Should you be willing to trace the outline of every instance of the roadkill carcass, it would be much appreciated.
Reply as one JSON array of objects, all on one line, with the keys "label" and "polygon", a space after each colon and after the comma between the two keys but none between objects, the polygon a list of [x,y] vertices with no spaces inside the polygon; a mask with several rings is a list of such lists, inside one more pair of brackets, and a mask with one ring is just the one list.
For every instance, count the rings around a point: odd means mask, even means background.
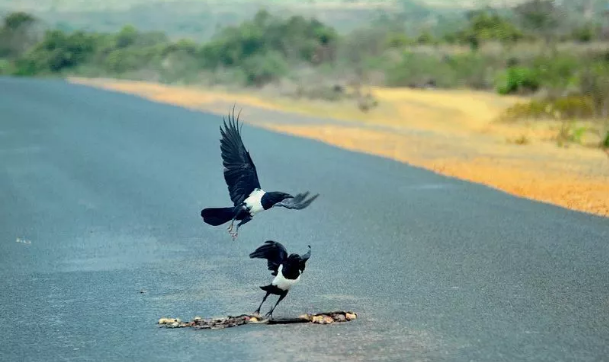
[{"label": "roadkill carcass", "polygon": [[325,324],[341,323],[355,320],[357,316],[356,312],[346,311],[336,311],[327,313],[305,314],[295,318],[277,318],[265,319],[258,315],[253,315],[245,314],[237,316],[233,316],[209,318],[194,317],[191,321],[185,322],[178,318],[160,318],[157,324],[161,327],[170,328],[184,328],[188,327],[196,329],[220,329],[234,327],[249,324],[281,324],[302,323]]}]

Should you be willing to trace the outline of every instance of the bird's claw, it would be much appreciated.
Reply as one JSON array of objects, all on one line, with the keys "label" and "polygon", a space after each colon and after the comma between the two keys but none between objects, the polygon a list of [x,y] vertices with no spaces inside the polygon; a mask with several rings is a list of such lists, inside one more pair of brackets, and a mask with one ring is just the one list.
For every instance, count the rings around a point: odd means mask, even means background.
[{"label": "bird's claw", "polygon": [[269,313],[266,313],[264,317],[267,319],[271,319],[272,317],[272,312],[267,312]]},{"label": "bird's claw", "polygon": [[236,232],[229,231],[229,233],[234,241],[235,239],[236,241],[236,239],[238,235],[238,233]]}]

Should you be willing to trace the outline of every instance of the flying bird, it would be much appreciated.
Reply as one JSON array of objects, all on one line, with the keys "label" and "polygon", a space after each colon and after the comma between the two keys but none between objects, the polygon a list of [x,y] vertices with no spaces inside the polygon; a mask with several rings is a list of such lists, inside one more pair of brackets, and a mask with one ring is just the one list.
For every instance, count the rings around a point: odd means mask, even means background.
[{"label": "flying bird", "polygon": [[[307,199],[310,192],[300,193],[295,196],[288,193],[275,191],[267,192],[262,189],[258,177],[256,167],[250,155],[243,143],[239,126],[239,113],[235,120],[233,107],[232,115],[228,114],[228,125],[223,116],[224,128],[220,127],[221,136],[220,143],[222,163],[224,167],[223,172],[225,181],[228,187],[229,194],[234,206],[217,208],[205,208],[200,212],[204,222],[213,226],[218,226],[231,221],[227,229],[234,241],[237,237],[239,228],[250,221],[256,214],[274,207],[283,207],[289,209],[301,210],[309,206],[320,194],[317,194]],[[235,220],[240,221],[233,232]]]},{"label": "flying bird", "polygon": [[259,287],[267,292],[254,314],[259,314],[262,306],[270,294],[274,294],[279,296],[278,300],[269,312],[264,316],[270,318],[277,305],[285,298],[291,288],[300,281],[300,277],[305,269],[305,265],[311,254],[311,247],[308,245],[309,250],[305,255],[300,255],[293,253],[288,255],[286,248],[279,242],[268,240],[248,256],[251,258],[256,258],[267,259],[268,270],[271,270],[274,278],[269,285]]}]

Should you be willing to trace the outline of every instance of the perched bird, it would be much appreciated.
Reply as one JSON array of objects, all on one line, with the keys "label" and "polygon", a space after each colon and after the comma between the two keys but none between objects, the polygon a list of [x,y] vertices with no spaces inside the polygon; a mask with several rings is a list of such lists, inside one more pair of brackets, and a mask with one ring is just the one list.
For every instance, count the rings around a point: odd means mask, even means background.
[{"label": "perched bird", "polygon": [[[234,118],[234,106],[232,114],[228,115],[228,125],[223,117],[224,128],[220,127],[221,135],[220,145],[223,164],[224,168],[223,172],[230,196],[234,206],[218,208],[205,208],[200,212],[204,222],[213,226],[218,226],[230,221],[228,230],[234,241],[238,234],[239,227],[252,220],[255,214],[273,207],[281,207],[299,210],[308,207],[320,194],[316,194],[308,199],[309,192],[301,193],[294,196],[284,192],[266,192],[261,188],[256,168],[249,153],[242,142],[239,125],[239,114]],[[233,232],[234,220],[240,221]]]},{"label": "perched bird", "polygon": [[267,259],[268,270],[272,271],[271,275],[276,276],[269,285],[259,287],[267,292],[259,306],[254,313],[259,315],[262,305],[270,294],[274,294],[279,296],[278,300],[269,312],[264,316],[270,318],[274,310],[280,302],[284,299],[291,287],[300,281],[300,277],[305,269],[305,265],[311,254],[311,247],[308,245],[309,250],[305,255],[300,255],[293,253],[289,255],[286,249],[281,243],[269,240],[249,255],[250,258],[258,258]]}]

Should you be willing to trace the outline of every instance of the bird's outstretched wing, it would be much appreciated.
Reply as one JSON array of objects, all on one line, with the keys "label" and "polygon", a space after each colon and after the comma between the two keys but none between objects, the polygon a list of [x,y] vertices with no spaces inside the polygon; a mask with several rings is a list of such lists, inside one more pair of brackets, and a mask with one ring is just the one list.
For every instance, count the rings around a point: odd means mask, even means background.
[{"label": "bird's outstretched wing", "polygon": [[274,205],[276,207],[283,207],[289,209],[293,209],[300,210],[305,208],[309,206],[320,194],[317,194],[307,199],[306,198],[309,194],[308,190],[307,192],[298,194],[292,198],[284,199],[283,201],[279,202]]},{"label": "bird's outstretched wing", "polygon": [[223,172],[228,188],[231,199],[236,206],[242,203],[244,199],[248,197],[251,192],[260,187],[256,168],[249,153],[246,149],[242,141],[239,126],[239,113],[236,119],[234,118],[234,106],[232,113],[228,115],[228,124],[224,119],[224,128],[220,127],[221,135],[221,155],[224,168]]},{"label": "bird's outstretched wing", "polygon": [[254,252],[250,253],[249,258],[260,258],[267,259],[267,265],[269,270],[273,271],[272,275],[276,276],[279,267],[288,256],[287,250],[285,248],[281,243],[270,240],[268,240],[261,246],[257,248]]},{"label": "bird's outstretched wing", "polygon": [[308,247],[309,248],[308,252],[300,256],[300,259],[299,268],[301,272],[301,273],[305,270],[306,264],[311,255],[311,247],[309,244]]}]

